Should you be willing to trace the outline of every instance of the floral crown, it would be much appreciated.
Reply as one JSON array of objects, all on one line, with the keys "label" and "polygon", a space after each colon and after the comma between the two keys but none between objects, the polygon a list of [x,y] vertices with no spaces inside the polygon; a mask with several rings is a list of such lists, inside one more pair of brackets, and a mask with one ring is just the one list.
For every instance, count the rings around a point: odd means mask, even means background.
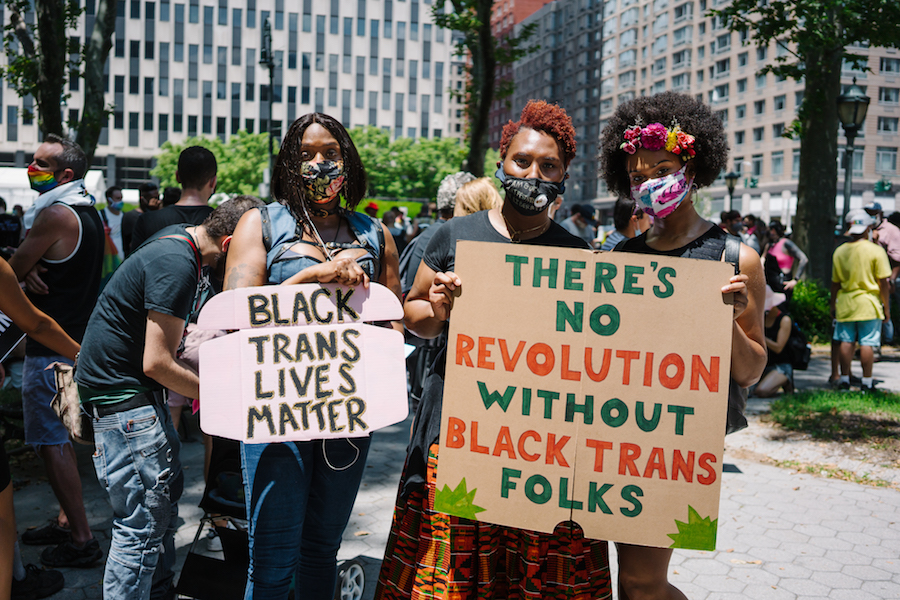
[{"label": "floral crown", "polygon": [[691,160],[697,153],[693,148],[695,137],[682,131],[677,121],[673,121],[669,129],[659,123],[653,123],[642,128],[639,118],[637,123],[624,131],[624,141],[619,147],[627,153],[634,154],[640,147],[653,151],[664,149],[680,156],[683,161]]}]

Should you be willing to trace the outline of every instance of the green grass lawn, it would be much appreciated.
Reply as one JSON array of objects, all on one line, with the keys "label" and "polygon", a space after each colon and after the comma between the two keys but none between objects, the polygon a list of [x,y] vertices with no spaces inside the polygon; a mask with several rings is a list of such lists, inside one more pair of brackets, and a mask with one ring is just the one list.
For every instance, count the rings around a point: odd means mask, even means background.
[{"label": "green grass lawn", "polygon": [[771,418],[786,429],[808,433],[816,438],[840,441],[866,440],[877,445],[886,444],[900,446],[900,395],[888,392],[869,394],[848,391],[812,390],[781,397],[771,404]]}]

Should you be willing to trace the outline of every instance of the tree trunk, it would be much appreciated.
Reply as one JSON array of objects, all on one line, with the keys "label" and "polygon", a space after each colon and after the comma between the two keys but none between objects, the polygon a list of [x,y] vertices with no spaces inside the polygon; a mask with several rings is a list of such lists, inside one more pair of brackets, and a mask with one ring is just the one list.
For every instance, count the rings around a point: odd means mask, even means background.
[{"label": "tree trunk", "polygon": [[51,134],[64,135],[61,103],[66,79],[67,49],[67,41],[64,18],[65,10],[62,0],[35,0],[37,35],[40,50],[38,56],[39,64],[35,97],[39,128],[44,136]]},{"label": "tree trunk", "polygon": [[827,50],[808,50],[806,54],[806,72],[803,111],[801,118],[802,131],[797,191],[798,201],[796,218],[794,222],[794,241],[809,257],[808,277],[829,288],[831,279],[831,259],[834,246],[834,229],[836,224],[835,201],[837,190],[836,164],[838,152],[837,148],[839,121],[837,110],[837,98],[840,92],[840,82],[843,48],[834,48]]},{"label": "tree trunk", "polygon": [[478,52],[471,52],[472,70],[471,96],[469,106],[470,131],[469,142],[469,152],[467,158],[467,170],[477,177],[484,177],[484,164],[488,143],[489,113],[494,96],[496,62],[494,50],[494,40],[490,24],[493,0],[478,0],[476,12],[480,25],[477,33],[479,46]]},{"label": "tree trunk", "polygon": [[96,17],[93,30],[84,50],[84,76],[85,90],[82,117],[78,127],[76,141],[86,153],[89,165],[92,160],[102,128],[106,125],[108,118],[106,110],[104,94],[105,82],[103,71],[112,43],[112,36],[115,26],[116,13],[114,0],[98,0],[96,7]]}]

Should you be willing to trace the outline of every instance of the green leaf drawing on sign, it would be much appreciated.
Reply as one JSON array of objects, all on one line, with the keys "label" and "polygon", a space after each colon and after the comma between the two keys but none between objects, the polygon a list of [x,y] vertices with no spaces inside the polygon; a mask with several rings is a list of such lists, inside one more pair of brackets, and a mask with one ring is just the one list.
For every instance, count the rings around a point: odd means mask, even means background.
[{"label": "green leaf drawing on sign", "polygon": [[707,550],[715,550],[715,543],[717,528],[717,520],[713,520],[709,517],[702,518],[693,507],[689,506],[689,514],[687,523],[676,520],[675,523],[678,529],[678,533],[668,535],[673,541],[671,548],[677,548]]},{"label": "green leaf drawing on sign", "polygon": [[435,499],[435,510],[441,512],[464,518],[475,520],[477,512],[482,512],[487,509],[478,506],[473,503],[477,488],[467,492],[466,480],[463,477],[455,490],[450,490],[449,486],[445,485],[442,489],[436,490]]}]

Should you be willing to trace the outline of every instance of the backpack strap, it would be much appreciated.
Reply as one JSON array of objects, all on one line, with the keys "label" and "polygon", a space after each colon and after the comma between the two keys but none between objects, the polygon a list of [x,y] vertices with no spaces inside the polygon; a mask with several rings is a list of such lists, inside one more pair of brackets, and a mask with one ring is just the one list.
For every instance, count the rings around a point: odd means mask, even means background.
[{"label": "backpack strap", "polygon": [[262,239],[267,253],[272,249],[272,228],[267,204],[262,206],[258,207],[261,219]]},{"label": "backpack strap", "polygon": [[725,240],[725,246],[723,254],[723,261],[733,263],[736,275],[740,273],[740,253],[741,241],[739,237],[731,234],[727,234]]},{"label": "backpack strap", "polygon": [[108,226],[108,219],[105,212],[105,210],[106,209],[98,211],[99,215],[104,225]]}]

